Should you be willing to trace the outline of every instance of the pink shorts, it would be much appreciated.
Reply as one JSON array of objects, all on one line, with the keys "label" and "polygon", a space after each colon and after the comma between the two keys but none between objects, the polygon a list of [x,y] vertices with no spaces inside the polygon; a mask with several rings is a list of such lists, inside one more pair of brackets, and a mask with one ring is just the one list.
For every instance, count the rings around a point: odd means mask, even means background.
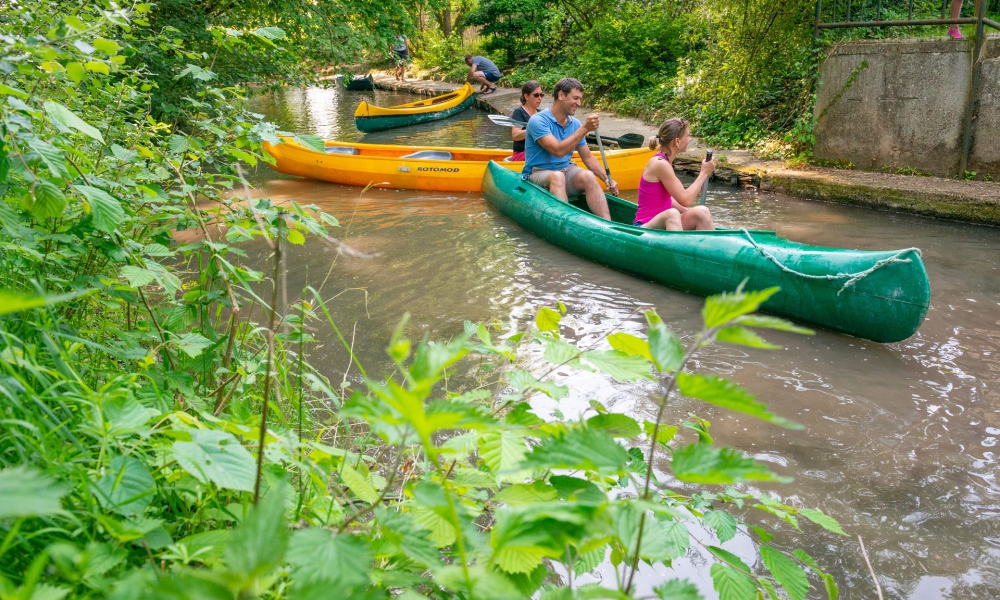
[{"label": "pink shorts", "polygon": [[513,153],[509,160],[517,162],[521,162],[525,160],[525,152],[516,152],[514,153]]}]

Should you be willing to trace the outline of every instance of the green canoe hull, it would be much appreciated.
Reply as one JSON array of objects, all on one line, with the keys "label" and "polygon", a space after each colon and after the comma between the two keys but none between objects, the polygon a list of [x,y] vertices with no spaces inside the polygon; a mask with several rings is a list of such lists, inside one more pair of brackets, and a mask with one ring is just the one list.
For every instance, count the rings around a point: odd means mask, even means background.
[{"label": "green canoe hull", "polygon": [[[900,342],[915,333],[924,320],[930,301],[930,285],[918,250],[866,251],[810,246],[786,240],[769,231],[728,230],[671,232],[633,227],[636,204],[608,195],[612,222],[590,214],[582,197],[565,204],[542,188],[520,179],[520,175],[490,162],[482,184],[483,196],[497,210],[520,226],[563,249],[594,262],[686,292],[706,296],[734,290],[745,279],[748,291],[777,286],[782,289],[761,307],[766,312],[806,324],[881,343]],[[848,284],[852,274],[868,273]]]},{"label": "green canoe hull", "polygon": [[360,131],[366,133],[413,125],[447,118],[466,110],[474,106],[476,98],[472,95],[460,104],[452,108],[443,110],[423,113],[393,116],[355,117],[356,128]]},{"label": "green canoe hull", "polygon": [[353,91],[369,91],[374,90],[373,78],[370,75],[363,78],[350,78],[344,77],[343,81],[343,85],[346,90]]}]

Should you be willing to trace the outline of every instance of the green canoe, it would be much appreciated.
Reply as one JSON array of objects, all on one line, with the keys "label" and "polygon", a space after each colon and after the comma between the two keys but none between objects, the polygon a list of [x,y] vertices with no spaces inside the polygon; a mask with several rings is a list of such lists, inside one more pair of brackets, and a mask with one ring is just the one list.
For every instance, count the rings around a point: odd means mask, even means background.
[{"label": "green canoe", "polygon": [[570,252],[612,268],[691,293],[705,296],[735,289],[744,280],[749,291],[778,286],[782,289],[762,306],[763,311],[796,321],[882,343],[902,341],[915,333],[924,320],[930,301],[929,280],[918,249],[866,251],[811,246],[783,239],[771,231],[737,229],[673,232],[632,227],[637,205],[613,196],[607,195],[612,221],[607,221],[588,213],[583,197],[564,203],[539,186],[521,180],[519,174],[491,162],[485,173],[482,188],[486,200],[501,213],[529,231]]},{"label": "green canoe", "polygon": [[346,76],[341,79],[343,85],[346,90],[355,91],[369,91],[374,90],[373,78],[370,74],[363,76]]}]

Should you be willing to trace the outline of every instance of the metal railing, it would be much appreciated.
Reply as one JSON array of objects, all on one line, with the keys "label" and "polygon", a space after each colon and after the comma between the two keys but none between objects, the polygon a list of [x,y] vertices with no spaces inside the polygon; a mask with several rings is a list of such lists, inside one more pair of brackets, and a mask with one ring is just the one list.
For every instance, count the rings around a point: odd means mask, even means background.
[{"label": "metal railing", "polygon": [[[973,119],[976,100],[978,94],[982,55],[986,26],[1000,31],[1000,22],[986,16],[991,4],[993,5],[993,14],[1000,13],[1000,0],[980,0],[975,17],[965,17],[951,18],[947,15],[952,0],[943,0],[941,18],[914,19],[914,0],[908,0],[907,19],[883,19],[883,0],[860,0],[860,10],[851,11],[858,4],[853,0],[832,0],[831,21],[824,21],[824,7],[823,0],[816,0],[814,38],[818,41],[821,30],[855,28],[879,28],[925,26],[975,25],[974,46],[972,56],[972,74],[968,99],[966,104],[963,125],[962,153],[959,165],[959,176],[963,176],[968,166],[969,155],[971,150]],[[898,8],[902,3],[893,3],[893,8]],[[875,20],[871,19],[873,4]],[[857,17],[860,12],[859,20],[852,20],[852,16]],[[836,20],[842,13],[844,20]]]}]

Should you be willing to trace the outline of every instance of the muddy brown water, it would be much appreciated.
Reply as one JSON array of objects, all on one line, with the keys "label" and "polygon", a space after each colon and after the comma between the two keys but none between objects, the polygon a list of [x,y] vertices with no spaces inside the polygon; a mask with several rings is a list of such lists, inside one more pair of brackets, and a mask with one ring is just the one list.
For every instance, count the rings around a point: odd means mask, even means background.
[{"label": "muddy brown water", "polygon": [[[769,464],[777,473],[796,476],[795,483],[741,487],[774,492],[793,504],[819,508],[838,519],[851,537],[833,536],[806,522],[801,532],[756,510],[742,514],[749,523],[767,523],[784,549],[803,548],[835,575],[844,599],[877,597],[856,538],[862,536],[886,598],[924,599],[1000,598],[1000,487],[996,446],[1000,433],[1000,229],[963,224],[798,199],[717,185],[710,190],[708,203],[719,225],[774,229],[783,237],[816,245],[870,249],[921,248],[932,286],[932,305],[921,329],[907,341],[882,345],[824,331],[808,337],[772,332],[765,337],[786,347],[778,352],[716,346],[699,355],[695,369],[728,377],[749,389],[778,413],[806,425],[803,431],[787,431],[734,413],[678,399],[668,409],[667,418],[677,423],[691,411],[711,421],[716,442],[734,446]],[[375,258],[338,257],[333,247],[314,241],[290,251],[287,288],[321,287],[345,336],[355,335],[355,351],[370,374],[392,371],[383,349],[402,313],[411,312],[410,335],[442,339],[461,333],[464,321],[497,321],[522,328],[539,307],[563,301],[570,310],[562,333],[582,343],[596,339],[640,306],[652,306],[687,341],[699,330],[702,299],[607,269],[567,253],[522,230],[489,207],[479,194],[372,190],[360,197],[360,189],[283,176],[262,165],[252,176],[259,193],[278,201],[314,202],[342,221],[334,235]],[[382,143],[494,147],[507,146],[509,131],[492,125],[483,113],[470,110],[446,121],[366,135],[353,128],[353,109],[362,98],[384,105],[412,100],[403,93],[294,89],[253,99],[250,107],[287,129],[331,138]],[[646,419],[654,414],[655,383],[620,384],[601,374],[559,372],[573,393],[559,402],[533,399],[536,413],[550,419],[557,409],[568,418],[577,418],[595,397],[613,410]],[[706,554],[692,550],[669,569],[660,564],[642,569],[642,595],[666,578],[678,576],[694,580],[707,598],[713,598]],[[331,334],[311,356],[332,379],[341,380],[349,359]],[[722,545],[762,571],[745,533]],[[614,581],[614,569],[606,563],[576,582]],[[641,334],[644,324],[633,316],[623,327]],[[825,597],[821,584],[813,579],[810,597]],[[711,544],[711,534],[695,530],[694,535]]]}]

